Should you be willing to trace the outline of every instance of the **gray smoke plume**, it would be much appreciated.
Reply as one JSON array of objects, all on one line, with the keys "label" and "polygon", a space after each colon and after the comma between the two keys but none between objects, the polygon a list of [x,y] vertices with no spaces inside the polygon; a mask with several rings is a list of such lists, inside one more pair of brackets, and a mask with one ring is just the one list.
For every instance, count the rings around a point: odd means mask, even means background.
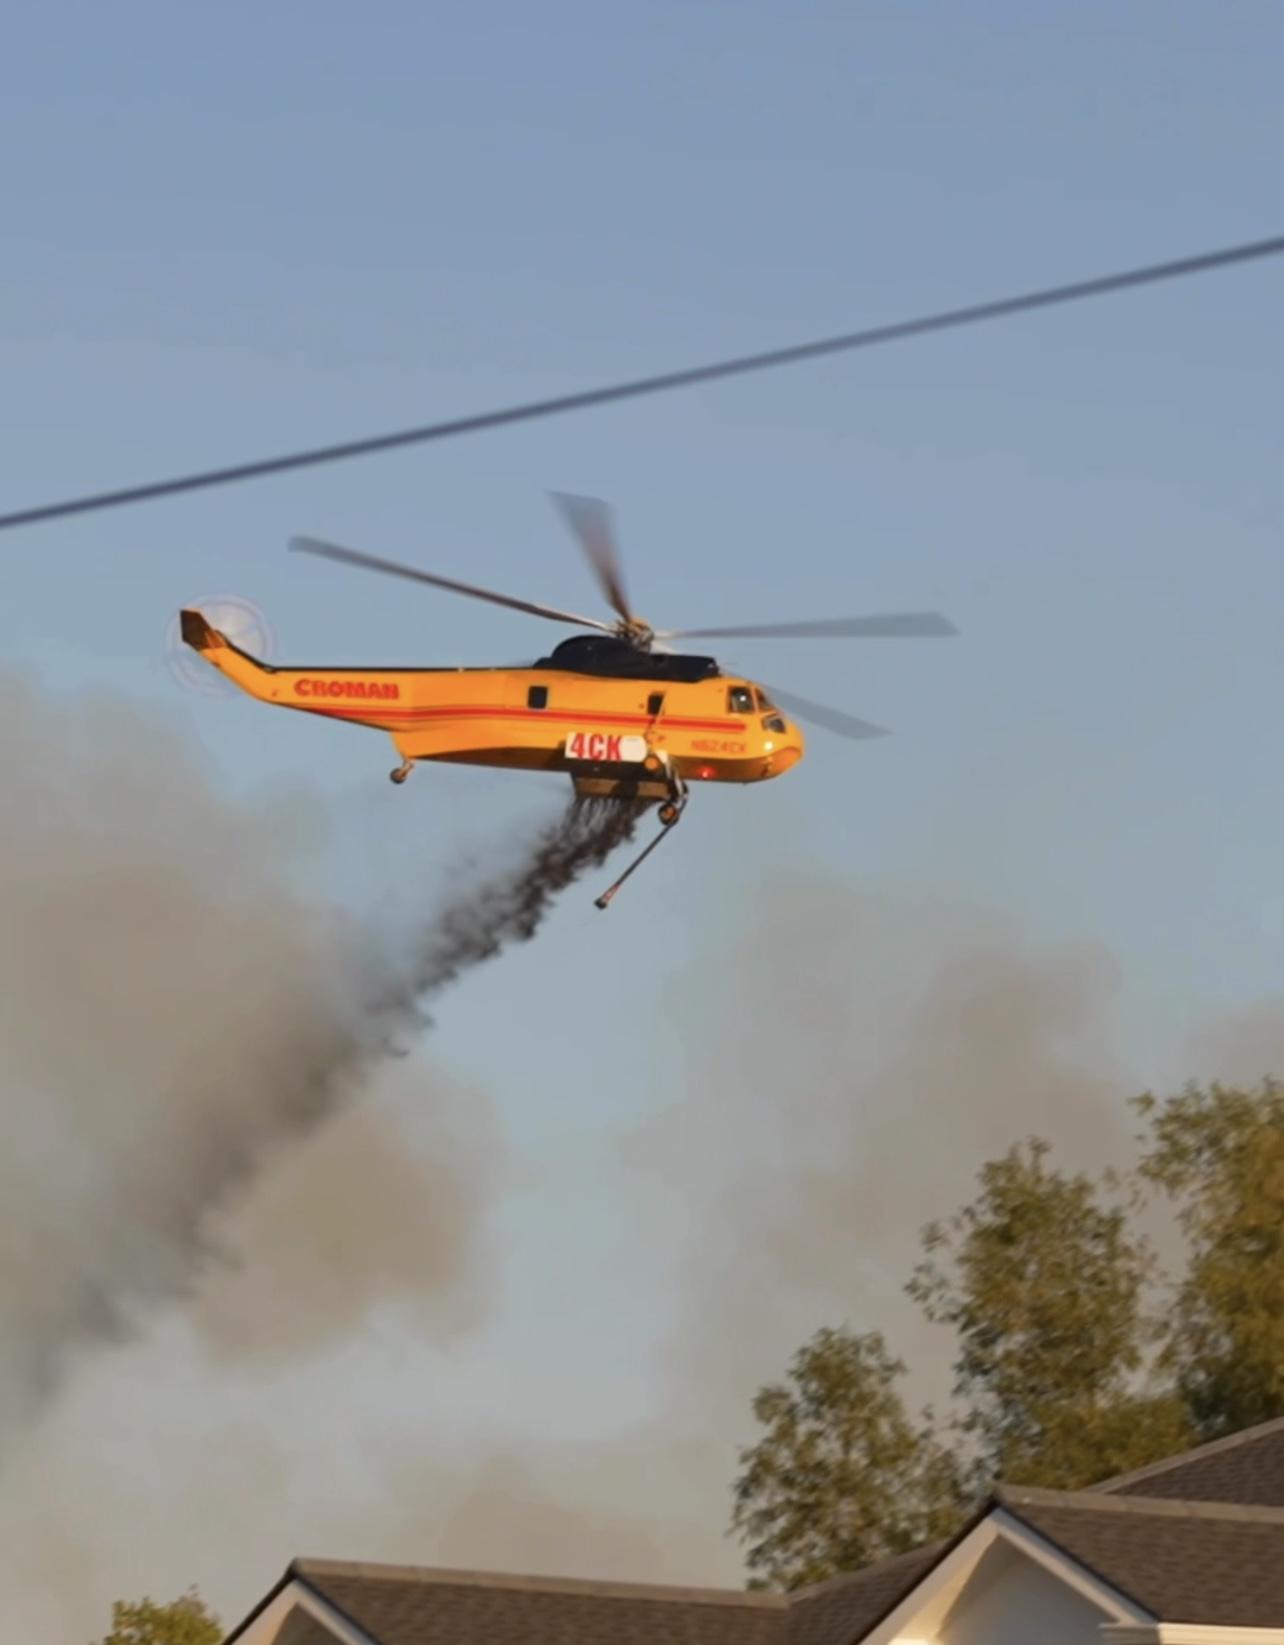
[{"label": "gray smoke plume", "polygon": [[214,1368],[234,1376],[251,1367],[270,1374],[288,1361],[318,1355],[375,1329],[385,1317],[446,1348],[481,1328],[495,1302],[495,1230],[480,1225],[479,1207],[490,1207],[508,1184],[511,1165],[486,1095],[414,1056],[380,1071],[359,1096],[308,1135],[299,1136],[212,1227],[224,1259],[205,1273],[186,1317]]},{"label": "gray smoke plume", "polygon": [[[314,1351],[356,1330],[380,1301],[413,1307],[438,1343],[480,1323],[487,1303],[474,1206],[496,1182],[504,1145],[486,1120],[487,1104],[434,1070],[427,1091],[423,1072],[409,1064],[380,1080],[379,1099],[390,1084],[416,1105],[419,1133],[430,1120],[428,1135],[411,1135],[404,1113],[369,1094],[307,1138],[298,1138],[273,1170],[267,1190],[241,1203],[227,1235],[231,1258],[204,1279],[190,1317],[212,1353],[220,1357],[264,1359]],[[425,1019],[422,1007],[460,974],[536,933],[556,894],[589,869],[602,866],[614,846],[633,837],[641,808],[603,801],[572,801],[566,813],[524,849],[515,868],[501,875],[478,867],[428,921],[413,929],[405,962],[378,1003],[378,1015],[397,1024]]]},{"label": "gray smoke plume", "polygon": [[[124,701],[57,707],[10,674],[0,676],[0,908],[0,1103],[6,1139],[0,1158],[0,1444],[55,1391],[75,1350],[128,1338],[151,1308],[187,1296],[219,1255],[211,1221],[272,1160],[335,1113],[417,1022],[417,1006],[469,968],[534,935],[555,894],[632,832],[636,814],[575,806],[517,853],[511,865],[464,888],[421,930],[417,951],[393,961],[378,936],[317,905],[297,889],[299,819],[315,806],[301,797],[265,815],[241,815],[216,795],[179,742]],[[466,1247],[469,1236],[449,1217],[451,1242]],[[448,1285],[458,1266],[447,1259],[440,1272]]]},{"label": "gray smoke plume", "polygon": [[436,994],[462,973],[497,955],[505,947],[532,939],[558,894],[588,870],[599,868],[618,846],[632,839],[646,803],[574,798],[561,819],[546,829],[524,853],[516,868],[505,874],[486,873],[469,883],[435,914],[415,940],[416,948],[400,994],[393,997],[394,1008],[403,1010]]},{"label": "gray smoke plume", "polygon": [[776,874],[725,949],[753,960],[727,971],[717,993],[692,996],[685,976],[672,989],[670,1019],[679,1040],[696,1048],[684,1096],[624,1144],[623,1159],[642,1172],[643,1193],[663,1189],[707,1208],[689,1251],[678,1255],[684,1302],[672,1343],[675,1398],[698,1428],[715,1412],[738,1411],[747,1438],[753,1389],[782,1373],[792,1350],[822,1324],[883,1329],[914,1369],[912,1396],[939,1399],[948,1386],[949,1340],[904,1295],[925,1222],[950,1215],[973,1197],[980,1165],[1033,1132],[1051,1140],[1058,1163],[1095,1170],[1127,1159],[1133,1126],[1125,1100],[1138,1086],[1116,1054],[1114,1014],[1120,967],[1110,953],[1094,943],[1037,943],[1006,919],[942,891],[849,886],[795,872]]}]

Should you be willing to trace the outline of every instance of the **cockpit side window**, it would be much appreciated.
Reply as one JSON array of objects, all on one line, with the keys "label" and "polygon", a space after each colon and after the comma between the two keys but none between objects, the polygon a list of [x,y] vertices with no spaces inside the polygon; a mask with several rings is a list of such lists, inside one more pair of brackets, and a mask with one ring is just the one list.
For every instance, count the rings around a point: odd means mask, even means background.
[{"label": "cockpit side window", "polygon": [[728,692],[728,712],[733,714],[752,713],[755,705],[752,690],[744,685],[731,687]]}]

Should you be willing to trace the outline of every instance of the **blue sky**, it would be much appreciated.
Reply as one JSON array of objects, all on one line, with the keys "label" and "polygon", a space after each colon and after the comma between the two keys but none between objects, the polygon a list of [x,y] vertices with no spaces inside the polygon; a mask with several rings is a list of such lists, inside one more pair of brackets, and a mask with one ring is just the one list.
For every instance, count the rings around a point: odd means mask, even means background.
[{"label": "blue sky", "polygon": [[[286,538],[304,530],[572,608],[594,609],[591,585],[545,493],[584,490],[615,504],[637,606],[664,627],[934,605],[960,625],[955,642],[856,646],[742,642],[727,664],[893,727],[894,739],[853,747],[814,732],[801,770],[763,791],[700,794],[680,832],[604,919],[577,887],[536,944],[473,978],[440,1008],[432,1062],[489,1093],[527,1177],[500,1214],[510,1253],[505,1308],[458,1389],[500,1387],[507,1354],[546,1367],[505,1415],[514,1428],[609,1431],[646,1409],[671,1270],[619,1245],[603,1157],[697,1073],[696,1046],[673,1039],[672,990],[706,987],[716,1020],[771,931],[754,917],[792,873],[990,910],[1040,941],[1101,943],[1116,959],[1120,1040],[1139,1079],[1178,1080],[1188,1022],[1277,993],[1284,925],[1277,723],[1284,685],[1278,389],[1284,344],[1282,269],[1269,263],[1061,311],[452,443],[7,535],[4,655],[66,695],[120,691],[163,712],[238,798],[305,791],[328,830],[317,879],[353,903],[437,884],[481,818],[498,839],[560,791],[500,774],[424,770],[394,791],[379,737],[183,691],[165,666],[165,627],[180,602],[235,591],[268,613],[283,660],[488,662],[533,656],[558,635],[528,619],[287,556]],[[1036,3],[653,3],[224,5],[212,11],[127,3],[32,8],[10,32],[0,77],[7,208],[0,226],[0,471],[6,508],[591,385],[1279,233],[1281,11],[1268,0]],[[556,1404],[565,1340],[542,1324],[551,1272],[575,1256],[594,1307],[570,1328],[591,1372]],[[607,1258],[627,1264],[630,1304],[620,1305]],[[672,1227],[696,1227],[697,1207],[675,1205]]]}]

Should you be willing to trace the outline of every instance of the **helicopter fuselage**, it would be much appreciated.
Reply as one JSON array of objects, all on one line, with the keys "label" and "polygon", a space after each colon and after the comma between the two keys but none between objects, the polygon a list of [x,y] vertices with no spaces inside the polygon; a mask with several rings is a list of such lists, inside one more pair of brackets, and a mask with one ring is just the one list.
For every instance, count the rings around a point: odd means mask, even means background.
[{"label": "helicopter fuselage", "polygon": [[195,612],[183,613],[183,638],[251,696],[265,702],[386,732],[406,764],[430,761],[566,773],[581,793],[628,798],[659,798],[672,791],[673,780],[752,784],[779,776],[801,761],[805,747],[800,731],[751,680],[724,677],[713,658],[642,650],[611,636],[574,636],[529,667],[284,667],[267,665],[236,647]]}]

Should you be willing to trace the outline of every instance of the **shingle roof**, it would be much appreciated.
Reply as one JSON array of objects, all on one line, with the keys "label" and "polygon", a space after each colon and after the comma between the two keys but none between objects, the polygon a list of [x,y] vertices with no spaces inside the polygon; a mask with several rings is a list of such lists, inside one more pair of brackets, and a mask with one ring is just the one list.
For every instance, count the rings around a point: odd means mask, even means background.
[{"label": "shingle roof", "polygon": [[[852,1645],[915,1586],[946,1545],[936,1544],[788,1595],[588,1582],[303,1559],[294,1562],[289,1572],[380,1645]],[[282,1637],[281,1645],[323,1645],[297,1612],[301,1634]]]},{"label": "shingle roof", "polygon": [[1284,1507],[1284,1419],[1277,1419],[1092,1487],[1095,1493]]},{"label": "shingle roof", "polygon": [[946,1549],[946,1543],[938,1543],[881,1562],[861,1572],[837,1577],[790,1595],[785,1634],[786,1645],[853,1645],[909,1592]]},{"label": "shingle roof", "polygon": [[586,1582],[299,1559],[290,1572],[381,1645],[784,1645],[786,1602],[780,1595]]},{"label": "shingle roof", "polygon": [[997,1494],[1000,1503],[1073,1560],[1162,1621],[1245,1627],[1279,1627],[1284,1621],[1284,1509],[1088,1493],[1003,1489]]}]

